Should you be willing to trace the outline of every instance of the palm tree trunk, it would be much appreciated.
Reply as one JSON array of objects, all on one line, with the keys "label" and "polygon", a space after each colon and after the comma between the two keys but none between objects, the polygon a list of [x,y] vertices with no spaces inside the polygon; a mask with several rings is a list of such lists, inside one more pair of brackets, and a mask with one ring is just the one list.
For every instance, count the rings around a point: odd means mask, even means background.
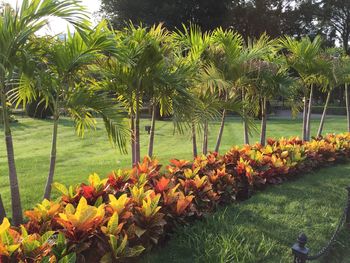
[{"label": "palm tree trunk", "polygon": [[[244,144],[249,144],[249,138],[248,127],[247,123],[245,119],[243,119],[243,124],[244,140]],[[242,102],[244,102],[245,97],[245,93],[243,88],[242,90]],[[244,106],[243,107],[243,115],[245,118],[245,113]]]},{"label": "palm tree trunk", "polygon": [[132,166],[134,166],[136,162],[135,161],[135,156],[136,158],[135,151],[135,116],[132,102],[131,105],[130,122],[131,141],[131,145],[132,159]]},{"label": "palm tree trunk", "polygon": [[226,113],[226,109],[224,109],[222,113],[222,117],[221,122],[219,133],[217,139],[215,150],[215,152],[219,152],[219,148],[221,143],[223,133],[225,124]]},{"label": "palm tree trunk", "polygon": [[150,132],[149,143],[148,156],[151,157],[153,156],[154,137],[155,133],[155,126],[156,120],[155,122],[156,114],[156,103],[153,103],[152,106],[151,128]]},{"label": "palm tree trunk", "polygon": [[136,94],[136,102],[135,121],[135,163],[139,163],[140,161],[140,107],[139,103],[140,97],[139,91],[137,91]]},{"label": "palm tree trunk", "polygon": [[329,91],[327,95],[327,98],[325,103],[323,112],[320,122],[319,128],[317,133],[317,137],[320,137],[322,134],[323,129],[326,115],[327,110],[330,98],[331,92]]},{"label": "palm tree trunk", "polygon": [[305,95],[303,99],[304,100],[303,111],[303,119],[302,136],[303,140],[305,141],[307,140],[306,136],[307,134],[307,130],[306,126],[307,122],[307,98]]},{"label": "palm tree trunk", "polygon": [[345,87],[345,96],[346,104],[347,120],[347,124],[348,132],[350,132],[350,104],[349,99],[350,101],[348,89],[348,85],[346,82]]},{"label": "palm tree trunk", "polygon": [[6,101],[6,97],[4,89],[4,83],[0,94],[1,98],[2,109],[4,130],[6,145],[8,162],[9,176],[11,194],[12,210],[13,223],[16,227],[21,224],[23,220],[23,217],[20,197],[20,193],[18,183],[17,173],[15,163],[13,143],[11,131],[9,124],[9,119],[7,109]]},{"label": "palm tree trunk", "polygon": [[191,128],[192,134],[192,141],[193,153],[193,157],[194,159],[198,156],[197,147],[196,130],[195,128],[195,124],[193,121],[192,124]]},{"label": "palm tree trunk", "polygon": [[266,97],[264,97],[263,99],[262,97],[261,114],[262,112],[261,129],[260,144],[264,146],[266,141],[266,136],[267,120],[266,103]]},{"label": "palm tree trunk", "polygon": [[312,107],[313,91],[313,85],[311,85],[309,101],[308,107],[307,118],[306,128],[307,132],[307,138],[306,138],[308,142],[310,140],[311,130],[311,115]]},{"label": "palm tree trunk", "polygon": [[57,109],[54,117],[53,129],[52,138],[51,152],[50,165],[49,172],[45,189],[44,198],[45,199],[50,199],[51,194],[51,190],[54,176],[56,161],[57,145],[58,127],[58,123],[59,117],[57,111]]},{"label": "palm tree trunk", "polygon": [[204,124],[203,139],[203,154],[206,155],[208,151],[208,123],[206,120]]},{"label": "palm tree trunk", "polygon": [[0,222],[3,222],[3,220],[6,216],[6,212],[4,207],[1,195],[0,196]]}]

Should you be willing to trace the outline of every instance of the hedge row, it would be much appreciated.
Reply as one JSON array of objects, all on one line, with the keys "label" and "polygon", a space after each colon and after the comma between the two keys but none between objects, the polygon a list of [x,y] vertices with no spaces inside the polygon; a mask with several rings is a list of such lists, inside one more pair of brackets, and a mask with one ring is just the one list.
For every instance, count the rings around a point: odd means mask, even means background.
[{"label": "hedge row", "polygon": [[189,223],[216,209],[220,205],[249,198],[255,190],[263,188],[271,184],[278,184],[295,176],[319,167],[349,160],[350,156],[350,133],[328,136],[304,142],[297,138],[275,140],[269,139],[266,146],[256,145],[233,148],[223,156],[214,153],[196,158],[193,162],[175,159],[170,161],[165,172],[161,172],[161,166],[158,161],[145,157],[143,162],[128,170],[113,171],[106,179],[100,179],[97,174],[90,175],[87,183],[67,187],[55,182],[54,187],[61,193],[61,197],[55,201],[44,200],[33,209],[24,213],[29,220],[19,228],[12,227],[6,217],[0,227],[0,262],[124,262],[136,257],[158,243],[163,241],[176,225]]}]

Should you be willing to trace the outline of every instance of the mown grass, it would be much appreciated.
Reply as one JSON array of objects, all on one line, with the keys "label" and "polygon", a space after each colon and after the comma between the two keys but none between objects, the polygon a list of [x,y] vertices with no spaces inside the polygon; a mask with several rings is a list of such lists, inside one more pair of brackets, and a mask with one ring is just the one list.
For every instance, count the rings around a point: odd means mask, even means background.
[{"label": "mown grass", "polygon": [[[300,232],[306,233],[309,239],[308,246],[311,250],[311,254],[315,253],[327,243],[336,227],[347,199],[347,194],[345,187],[350,185],[350,165],[340,165],[332,168],[322,169],[314,173],[303,175],[295,181],[290,181],[278,186],[273,186],[262,192],[257,193],[250,199],[241,203],[220,208],[217,212],[201,221],[189,226],[179,228],[166,245],[151,252],[143,258],[142,263],[174,262],[179,263],[208,262],[235,262],[239,263],[278,262],[292,262],[291,248]],[[316,262],[331,263],[350,262],[350,229],[343,230],[334,247],[329,255]]]}]

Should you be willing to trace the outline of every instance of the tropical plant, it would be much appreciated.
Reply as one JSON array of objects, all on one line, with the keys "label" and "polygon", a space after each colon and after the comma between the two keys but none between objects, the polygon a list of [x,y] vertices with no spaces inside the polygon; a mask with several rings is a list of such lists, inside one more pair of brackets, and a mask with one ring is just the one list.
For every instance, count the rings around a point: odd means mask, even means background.
[{"label": "tropical plant", "polygon": [[77,27],[85,27],[85,13],[83,8],[79,5],[80,1],[70,0],[65,0],[61,1],[55,0],[23,0],[21,5],[14,10],[9,4],[4,6],[0,15],[0,30],[1,34],[0,45],[0,92],[4,126],[9,172],[12,206],[12,213],[14,224],[17,225],[21,223],[22,219],[22,212],[15,161],[13,144],[7,108],[8,99],[7,94],[14,86],[14,81],[19,75],[23,65],[28,65],[26,61],[28,54],[25,47],[28,43],[28,39],[32,37],[36,32],[45,26],[48,22],[48,17],[56,16],[64,19]]},{"label": "tropical plant", "polygon": [[346,73],[343,68],[345,65],[342,64],[340,58],[340,54],[338,54],[337,50],[331,49],[326,49],[322,57],[322,58],[328,62],[328,67],[325,67],[322,73],[325,84],[324,83],[322,91],[327,93],[326,101],[325,102],[324,107],[319,126],[317,134],[317,137],[321,136],[322,134],[326,116],[329,103],[332,91],[339,85],[342,85],[344,79],[342,73]]},{"label": "tropical plant", "polygon": [[321,47],[322,41],[318,35],[312,40],[308,37],[303,37],[300,41],[288,36],[281,39],[280,38],[281,48],[287,50],[286,58],[287,62],[300,79],[303,89],[303,125],[302,134],[303,140],[307,141],[310,140],[311,126],[310,128],[311,116],[312,103],[315,85],[322,85],[322,76],[321,72],[326,66],[320,56],[323,48]]},{"label": "tropical plant", "polygon": [[[276,47],[273,42],[265,44],[270,47],[268,52],[267,52],[251,63],[251,70],[248,74],[248,78],[247,82],[250,87],[250,93],[248,93],[248,99],[251,105],[256,105],[257,111],[261,113],[260,144],[264,146],[266,142],[267,116],[267,101],[276,97],[276,94],[281,95],[288,94],[289,88],[294,84],[294,79],[289,76],[288,69],[285,64],[282,57],[278,55]],[[259,99],[255,99],[258,94]]]},{"label": "tropical plant", "polygon": [[108,29],[105,21],[103,21],[92,30],[80,30],[72,34],[69,31],[66,40],[52,40],[45,38],[36,40],[38,54],[33,58],[37,63],[38,66],[33,68],[30,72],[26,71],[23,74],[18,88],[13,90],[13,98],[17,100],[17,104],[21,103],[25,104],[37,98],[42,98],[41,102],[53,112],[53,128],[50,167],[45,190],[44,198],[49,199],[50,197],[56,163],[57,149],[57,140],[59,119],[63,111],[67,111],[75,123],[76,130],[78,135],[83,136],[86,128],[95,128],[96,121],[94,113],[100,115],[103,119],[109,138],[113,143],[118,145],[120,150],[125,151],[125,137],[127,130],[124,124],[124,119],[121,107],[118,106],[116,101],[100,90],[98,80],[94,79],[88,68],[99,58],[105,54],[113,54],[118,56],[113,34]]},{"label": "tropical plant", "polygon": [[220,104],[217,96],[212,96],[206,87],[215,81],[220,81],[217,79],[210,80],[211,77],[205,73],[210,62],[209,53],[209,49],[211,42],[211,35],[207,32],[202,32],[199,26],[192,25],[188,28],[183,25],[183,29],[173,33],[173,39],[178,50],[179,54],[186,65],[188,65],[194,69],[187,76],[189,88],[196,99],[191,104],[196,107],[191,111],[187,110],[188,113],[190,113],[187,119],[191,133],[193,153],[194,158],[198,156],[197,141],[197,129],[203,132],[203,145],[202,150],[205,155],[208,150],[208,138],[209,128],[208,126],[210,121],[219,117],[222,106]]}]

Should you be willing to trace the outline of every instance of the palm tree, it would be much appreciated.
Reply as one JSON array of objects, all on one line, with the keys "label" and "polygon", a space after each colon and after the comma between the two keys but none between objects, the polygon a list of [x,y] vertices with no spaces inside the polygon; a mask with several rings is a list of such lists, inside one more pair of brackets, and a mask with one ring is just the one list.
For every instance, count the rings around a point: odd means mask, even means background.
[{"label": "palm tree", "polygon": [[98,90],[98,84],[88,73],[88,66],[93,64],[96,60],[102,56],[102,52],[112,54],[118,54],[113,36],[106,26],[105,20],[92,30],[80,30],[71,35],[69,31],[67,38],[63,41],[58,40],[54,41],[50,41],[46,38],[38,40],[38,48],[40,51],[38,55],[38,70],[32,72],[34,77],[31,82],[29,77],[24,75],[15,96],[18,100],[18,103],[25,103],[34,99],[38,96],[53,113],[53,126],[51,155],[49,172],[45,189],[44,198],[49,199],[50,197],[56,163],[57,153],[57,146],[58,124],[62,109],[67,111],[74,120],[78,135],[83,136],[85,128],[94,128],[96,123],[95,117],[92,114],[93,112],[101,115],[104,121],[106,129],[111,140],[118,145],[121,150],[125,150],[125,137],[126,129],[123,124],[123,116],[120,109],[113,100],[109,98]]},{"label": "palm tree", "polygon": [[315,85],[320,84],[320,79],[321,75],[320,73],[325,66],[320,56],[322,50],[321,46],[322,42],[320,37],[316,36],[312,41],[307,37],[302,38],[300,41],[287,37],[280,39],[281,47],[287,51],[286,60],[289,65],[298,75],[302,83],[304,96],[303,99],[304,104],[303,115],[303,125],[302,134],[303,140],[307,141],[310,140],[310,135],[311,129],[310,125],[313,94]]},{"label": "palm tree", "polygon": [[[152,157],[153,151],[155,124],[155,115],[158,104],[161,110],[161,114],[168,114],[176,115],[176,112],[181,109],[181,103],[175,101],[181,97],[184,103],[191,101],[184,87],[186,81],[182,78],[186,67],[176,63],[170,36],[168,32],[161,24],[146,28],[141,25],[136,27],[130,24],[127,28],[116,33],[117,43],[117,47],[127,59],[123,60],[111,58],[111,59],[99,61],[98,71],[102,71],[105,80],[104,83],[106,89],[115,93],[120,101],[128,112],[130,120],[132,159],[132,166],[140,161],[140,112],[144,101],[149,98],[152,109],[151,131],[149,141],[149,149],[148,154]],[[184,99],[187,95],[187,101]]]},{"label": "palm tree", "polygon": [[187,73],[186,79],[187,79],[188,86],[191,90],[194,97],[192,103],[190,103],[192,109],[186,109],[189,126],[191,133],[193,157],[197,157],[198,153],[197,144],[197,129],[203,131],[203,153],[206,154],[208,147],[208,131],[209,133],[208,125],[209,121],[213,119],[214,116],[218,116],[218,108],[213,106],[218,104],[208,101],[208,97],[203,90],[203,85],[205,85],[202,80],[203,75],[202,73],[208,62],[208,49],[210,44],[211,38],[210,34],[202,31],[199,26],[192,25],[188,28],[183,25],[183,29],[176,32],[172,35],[175,47],[184,64],[191,68]]},{"label": "palm tree", "polygon": [[344,91],[346,105],[347,119],[347,129],[349,133],[350,131],[350,100],[349,96],[348,83],[350,83],[350,60],[349,56],[345,56],[343,55],[340,60],[340,63],[341,65],[339,73],[340,77],[340,82],[344,84],[345,88],[345,93]]},{"label": "palm tree", "polygon": [[[216,93],[221,96],[225,106],[235,107],[235,111],[239,111],[239,106],[236,99],[238,91],[238,84],[244,72],[244,64],[249,58],[249,54],[244,49],[244,41],[241,35],[231,30],[224,31],[222,28],[218,28],[213,32],[211,49],[212,53],[211,61],[213,61],[213,65],[216,69],[217,73],[215,73],[215,70],[208,71],[209,81],[210,79],[209,88],[216,87],[217,90],[212,90],[212,93]],[[227,107],[223,107],[222,112],[221,122],[215,148],[215,152],[219,152],[219,150],[223,133],[225,124],[225,120],[228,109]]]},{"label": "palm tree", "polygon": [[[213,41],[212,49],[214,54],[212,59],[213,63],[221,75],[222,77],[221,82],[215,81],[219,88],[218,93],[223,92],[224,101],[227,106],[231,107],[231,111],[239,112],[243,117],[244,133],[244,143],[249,145],[249,129],[253,126],[249,121],[249,116],[250,110],[249,105],[245,104],[246,98],[249,91],[249,85],[246,85],[246,76],[252,69],[251,64],[258,58],[269,51],[270,41],[266,35],[262,35],[261,38],[256,41],[250,42],[250,40],[246,46],[242,37],[242,36],[230,30],[223,31],[220,27],[214,31],[212,37]],[[216,144],[215,151],[218,152],[219,150],[225,122],[225,116],[227,109],[223,109],[220,128]],[[238,104],[236,98],[240,96],[243,101]]]},{"label": "palm tree", "polygon": [[22,212],[15,161],[14,154],[13,143],[9,121],[9,117],[7,113],[7,92],[13,87],[12,82],[20,70],[20,64],[26,56],[25,47],[29,38],[30,38],[39,30],[47,24],[47,18],[51,16],[59,17],[64,19],[76,26],[83,26],[85,22],[85,14],[83,8],[74,0],[65,0],[61,1],[53,0],[23,0],[22,5],[14,10],[9,5],[5,5],[0,15],[0,32],[1,36],[0,41],[0,93],[4,124],[4,129],[8,161],[10,186],[11,190],[12,210],[13,222],[16,226],[22,222]]},{"label": "palm tree", "polygon": [[319,126],[317,134],[317,137],[320,137],[322,134],[328,107],[329,102],[330,100],[331,94],[335,87],[343,83],[342,72],[345,72],[342,64],[340,58],[334,49],[327,49],[323,55],[323,59],[328,62],[328,67],[324,69],[323,75],[323,79],[324,83],[322,91],[327,93],[326,101],[325,102],[324,107]]},{"label": "palm tree", "polygon": [[[265,54],[260,60],[256,60],[252,65],[253,69],[249,75],[249,82],[252,88],[249,95],[250,99],[249,100],[252,105],[256,104],[257,108],[261,113],[261,120],[260,143],[261,145],[265,145],[266,141],[267,119],[267,101],[276,97],[276,93],[279,96],[286,94],[290,86],[293,84],[294,80],[290,77],[288,73],[288,69],[283,62],[282,58],[278,54],[276,49],[272,45],[269,54]],[[256,97],[258,94],[259,98]]]}]

